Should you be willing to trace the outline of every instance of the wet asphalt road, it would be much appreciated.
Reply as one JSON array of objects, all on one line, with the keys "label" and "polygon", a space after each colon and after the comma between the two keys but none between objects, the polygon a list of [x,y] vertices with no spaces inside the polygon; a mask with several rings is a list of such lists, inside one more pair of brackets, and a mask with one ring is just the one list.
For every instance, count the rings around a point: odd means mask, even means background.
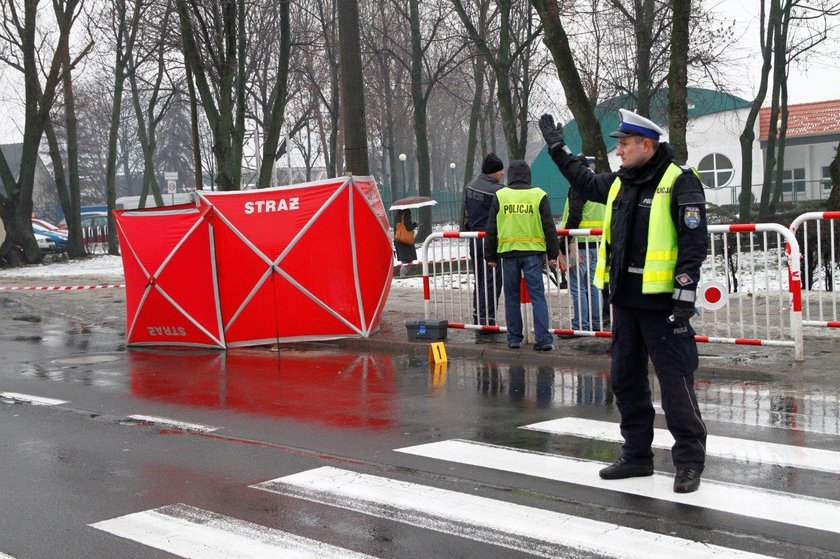
[{"label": "wet asphalt road", "polygon": [[[435,531],[255,489],[251,485],[325,465],[417,483],[775,557],[836,557],[840,552],[840,537],[834,533],[519,474],[395,452],[405,446],[460,439],[591,460],[612,461],[620,448],[616,443],[521,430],[523,425],[567,416],[617,422],[617,413],[610,396],[607,372],[568,367],[456,361],[436,374],[421,357],[389,354],[357,354],[324,346],[324,350],[242,350],[225,353],[126,350],[120,333],[106,328],[93,328],[59,319],[31,315],[9,303],[0,312],[0,392],[25,394],[65,401],[55,406],[37,406],[6,398],[0,407],[0,552],[16,558],[171,557],[168,553],[94,529],[90,524],[131,513],[181,503],[378,557],[524,557],[528,554]],[[837,394],[798,391],[788,386],[702,377],[696,380],[711,434],[838,451]],[[830,473],[710,457],[705,479],[840,501],[840,476]],[[216,427],[207,434],[127,418],[139,414]],[[656,470],[673,471],[667,451],[656,451]],[[567,556],[594,557],[570,550]]]}]

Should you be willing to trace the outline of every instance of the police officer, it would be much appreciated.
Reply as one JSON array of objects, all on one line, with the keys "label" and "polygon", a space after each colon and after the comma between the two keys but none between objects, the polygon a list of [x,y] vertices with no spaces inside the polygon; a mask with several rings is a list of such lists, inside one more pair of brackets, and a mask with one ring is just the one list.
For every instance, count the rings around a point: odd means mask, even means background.
[{"label": "police officer", "polygon": [[621,418],[622,454],[614,464],[599,471],[604,480],[653,475],[652,447],[654,415],[646,365],[650,357],[659,381],[667,426],[675,440],[671,456],[676,469],[674,492],[688,493],[698,489],[705,460],[706,431],[692,386],[699,359],[690,320],[694,313],[695,293],[707,247],[705,200],[702,185],[692,169],[675,162],[673,148],[658,139],[664,130],[648,119],[620,108],[621,124],[611,135],[619,140],[617,154],[623,163],[617,172],[593,174],[565,149],[563,131],[550,115],[543,115],[539,124],[553,160],[574,189],[590,200],[606,204],[603,231],[596,269],[596,285],[610,285],[609,299],[613,306],[612,385]]},{"label": "police officer", "polygon": [[[504,186],[501,182],[504,172],[503,161],[493,152],[486,155],[482,163],[481,172],[465,187],[461,231],[486,231],[490,208],[496,192]],[[476,283],[473,294],[473,324],[485,326],[496,326],[495,311],[502,288],[501,269],[487,266],[484,257],[484,239],[476,239],[470,246],[470,255],[476,279]],[[491,341],[494,333],[480,330],[476,333],[476,342]]]},{"label": "police officer", "polygon": [[523,341],[523,327],[520,309],[520,277],[524,276],[525,282],[532,304],[535,338],[534,351],[549,351],[553,349],[553,337],[549,330],[549,317],[543,282],[543,272],[546,255],[550,266],[555,265],[559,252],[559,244],[556,229],[551,212],[547,194],[539,188],[531,186],[531,170],[524,160],[511,161],[508,173],[509,185],[497,192],[490,210],[485,241],[485,259],[491,267],[496,267],[498,256],[502,261],[508,348],[518,349]]},{"label": "police officer", "polygon": [[[569,291],[573,307],[572,330],[601,330],[601,302],[599,290],[594,284],[594,278],[597,255],[598,236],[570,237],[566,257]],[[568,193],[561,224],[562,229],[589,229],[602,228],[605,205],[589,201],[573,188]],[[578,160],[588,168],[594,171],[594,159],[579,154]]]}]

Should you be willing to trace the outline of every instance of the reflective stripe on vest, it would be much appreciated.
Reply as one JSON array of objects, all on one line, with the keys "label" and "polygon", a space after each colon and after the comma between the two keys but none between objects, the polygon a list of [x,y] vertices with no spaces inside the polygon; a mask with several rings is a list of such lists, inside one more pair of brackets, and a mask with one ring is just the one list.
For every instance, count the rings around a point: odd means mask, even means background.
[{"label": "reflective stripe on vest", "polygon": [[497,216],[498,246],[497,253],[504,253],[514,251],[546,251],[546,243],[539,208],[542,199],[547,194],[542,190],[535,187],[525,190],[506,187],[497,191],[496,195],[498,199],[499,207]]},{"label": "reflective stripe on vest", "polygon": [[[684,170],[677,165],[671,162],[656,189],[651,206],[648,228],[647,247],[642,284],[642,294],[669,293],[673,292],[673,283],[678,251],[677,236],[671,213],[671,195],[674,184]],[[606,263],[607,258],[606,247],[611,241],[611,223],[613,203],[617,197],[621,188],[621,180],[617,177],[611,185],[604,214],[603,236],[598,255],[594,283],[600,290],[609,283],[610,271]]]},{"label": "reflective stripe on vest", "polygon": [[[605,209],[604,204],[588,201],[584,205],[581,220],[578,228],[585,229],[601,228],[603,226]],[[569,210],[569,202],[568,196],[565,205],[561,224],[561,228],[566,229],[566,224],[568,220]],[[593,236],[584,236],[574,238],[579,242],[587,242],[594,243],[599,241],[600,237],[592,235]]]}]

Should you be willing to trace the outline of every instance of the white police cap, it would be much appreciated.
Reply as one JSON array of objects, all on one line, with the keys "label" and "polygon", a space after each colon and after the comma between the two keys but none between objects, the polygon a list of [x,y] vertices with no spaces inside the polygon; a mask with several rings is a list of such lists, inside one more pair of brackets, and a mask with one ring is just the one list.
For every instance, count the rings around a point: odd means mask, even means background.
[{"label": "white police cap", "polygon": [[621,118],[621,123],[618,129],[610,134],[611,137],[618,138],[622,138],[630,136],[639,135],[653,139],[658,141],[661,135],[665,133],[663,129],[650,120],[626,109],[620,108],[619,111]]}]

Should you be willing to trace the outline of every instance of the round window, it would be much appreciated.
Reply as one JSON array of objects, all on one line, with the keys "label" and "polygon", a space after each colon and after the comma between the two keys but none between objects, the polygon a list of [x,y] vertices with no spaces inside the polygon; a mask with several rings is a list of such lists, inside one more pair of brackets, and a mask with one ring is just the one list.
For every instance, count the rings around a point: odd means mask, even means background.
[{"label": "round window", "polygon": [[711,153],[702,158],[697,167],[701,180],[705,186],[712,188],[720,188],[728,185],[732,180],[734,176],[734,168],[732,163],[729,158],[721,154],[715,153]]}]

